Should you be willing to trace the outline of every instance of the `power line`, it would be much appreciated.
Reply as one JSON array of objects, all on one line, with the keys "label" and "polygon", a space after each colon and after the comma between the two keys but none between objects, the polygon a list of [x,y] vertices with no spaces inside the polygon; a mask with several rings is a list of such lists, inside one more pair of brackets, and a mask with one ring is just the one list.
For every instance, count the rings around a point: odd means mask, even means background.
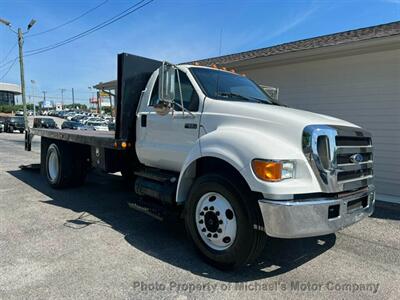
[{"label": "power line", "polygon": [[[43,47],[31,50],[25,51],[29,54],[24,55],[24,57],[32,56],[38,54],[49,51],[84,37],[105,27],[121,19],[134,12],[135,12],[153,2],[155,0],[150,0],[146,2],[142,0],[109,19],[79,34],[57,43]],[[1,68],[13,62],[13,59],[1,65],[0,64],[0,68]],[[145,4],[139,5],[144,2]]]},{"label": "power line", "polygon": [[5,73],[6,74],[2,74],[4,75],[0,78],[1,81],[6,75],[7,77],[7,75],[15,64],[17,60],[17,58],[15,58],[13,63],[12,63],[8,69]]},{"label": "power line", "polygon": [[12,46],[8,52],[2,60],[2,62],[4,62],[16,47],[18,44],[18,42],[15,42],[13,46]]},{"label": "power line", "polygon": [[4,62],[1,66],[0,64],[0,69],[14,62],[15,59],[19,57],[14,57],[16,58],[11,59],[5,63]]},{"label": "power line", "polygon": [[[111,18],[79,34],[71,37],[63,41],[54,44],[39,48],[31,50],[26,51],[27,55],[24,56],[30,56],[49,51],[84,37],[105,27],[135,12],[153,2],[155,0],[150,0],[146,2],[142,0],[128,8]],[[145,4],[139,5],[144,2]]]},{"label": "power line", "polygon": [[[144,2],[144,0],[139,1],[139,2],[120,13],[113,17],[87,30],[79,34],[57,43],[44,47],[28,51],[26,56],[30,56],[38,54],[49,51],[84,37],[105,27],[113,23],[134,12],[140,9],[154,1],[155,0],[151,0],[139,6],[138,5]],[[132,9],[137,6],[137,8]]]},{"label": "power line", "polygon": [[108,2],[110,0],[105,0],[96,6],[86,11],[80,15],[66,22],[52,28],[36,33],[25,36],[28,37],[32,37],[45,34],[56,30],[70,24],[87,15],[95,10],[99,8]]}]

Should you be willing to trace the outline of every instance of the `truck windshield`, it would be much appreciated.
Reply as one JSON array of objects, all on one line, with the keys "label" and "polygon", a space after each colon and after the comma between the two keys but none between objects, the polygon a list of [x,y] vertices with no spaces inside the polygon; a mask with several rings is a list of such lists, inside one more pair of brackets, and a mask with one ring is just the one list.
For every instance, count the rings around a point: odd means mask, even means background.
[{"label": "truck windshield", "polygon": [[274,104],[272,100],[269,97],[259,86],[249,79],[243,76],[229,72],[211,69],[195,67],[191,67],[190,70],[208,97],[215,99],[235,101],[239,101],[256,102],[270,104]]}]

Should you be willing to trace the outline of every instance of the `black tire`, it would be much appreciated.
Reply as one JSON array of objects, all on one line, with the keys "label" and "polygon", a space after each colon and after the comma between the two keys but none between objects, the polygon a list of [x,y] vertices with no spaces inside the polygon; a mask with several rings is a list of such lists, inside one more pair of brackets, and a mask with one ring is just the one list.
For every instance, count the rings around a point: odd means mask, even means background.
[{"label": "black tire", "polygon": [[24,130],[19,130],[20,133],[24,133]]},{"label": "black tire", "polygon": [[[185,205],[185,223],[187,231],[196,248],[205,260],[216,267],[225,270],[234,269],[253,262],[259,256],[265,245],[266,238],[266,234],[260,229],[264,227],[257,201],[248,188],[239,182],[216,174],[210,174],[199,177],[192,186],[187,203]],[[197,229],[196,218],[196,206],[202,196],[210,192],[216,192],[222,195],[231,205],[234,211],[237,225],[236,238],[229,248],[222,250],[216,250],[207,245],[202,239]]]},{"label": "black tire", "polygon": [[134,189],[135,182],[136,178],[136,174],[135,176],[134,171],[132,168],[123,168],[121,171],[121,173],[123,180],[124,185],[129,189]]},{"label": "black tire", "polygon": [[14,130],[13,126],[9,126],[8,128],[8,132],[11,133],[15,132],[14,131]]},{"label": "black tire", "polygon": [[[87,174],[87,170],[85,162],[81,160],[78,154],[72,146],[65,143],[59,144],[53,143],[48,147],[46,154],[45,174],[46,174],[47,181],[51,187],[58,189],[59,188],[64,188],[74,186],[82,185],[84,182]],[[58,171],[55,176],[51,176],[50,171],[50,160],[52,153],[57,158],[58,164]]]}]

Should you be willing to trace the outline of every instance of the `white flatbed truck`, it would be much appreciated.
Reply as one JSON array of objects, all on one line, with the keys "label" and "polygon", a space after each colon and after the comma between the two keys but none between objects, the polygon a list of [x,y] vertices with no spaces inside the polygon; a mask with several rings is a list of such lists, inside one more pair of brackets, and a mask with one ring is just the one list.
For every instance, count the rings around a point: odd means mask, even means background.
[{"label": "white flatbed truck", "polygon": [[33,135],[41,136],[41,172],[53,188],[62,188],[83,184],[87,173],[94,167],[109,173],[120,172],[135,191],[129,205],[160,219],[168,212],[177,212],[184,218],[186,228],[195,246],[207,261],[220,268],[234,268],[250,263],[262,252],[267,235],[282,238],[296,238],[322,235],[335,232],[372,214],[374,209],[375,191],[373,184],[373,148],[370,134],[354,124],[327,116],[280,106],[259,86],[250,79],[230,71],[194,65],[176,65],[123,53],[118,55],[118,76],[116,132],[105,132],[31,128],[26,135],[25,147],[29,151]]}]

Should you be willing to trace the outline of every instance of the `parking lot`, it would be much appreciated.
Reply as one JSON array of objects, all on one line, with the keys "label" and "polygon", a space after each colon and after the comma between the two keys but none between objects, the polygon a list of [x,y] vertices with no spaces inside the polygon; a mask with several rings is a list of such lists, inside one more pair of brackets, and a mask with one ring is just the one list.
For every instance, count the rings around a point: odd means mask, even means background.
[{"label": "parking lot", "polygon": [[211,267],[200,260],[186,238],[183,223],[172,220],[161,222],[128,208],[125,202],[132,194],[124,185],[120,176],[95,173],[91,174],[85,186],[67,190],[52,190],[36,170],[19,170],[19,164],[39,163],[39,138],[34,139],[32,152],[25,152],[23,148],[23,134],[0,133],[0,298],[103,298],[174,299],[211,298],[228,299],[281,298],[333,298],[338,299],[363,298],[398,299],[400,278],[400,207],[395,205],[379,203],[373,216],[336,234],[313,238],[290,240],[270,239],[257,264],[234,272],[222,272]]}]

